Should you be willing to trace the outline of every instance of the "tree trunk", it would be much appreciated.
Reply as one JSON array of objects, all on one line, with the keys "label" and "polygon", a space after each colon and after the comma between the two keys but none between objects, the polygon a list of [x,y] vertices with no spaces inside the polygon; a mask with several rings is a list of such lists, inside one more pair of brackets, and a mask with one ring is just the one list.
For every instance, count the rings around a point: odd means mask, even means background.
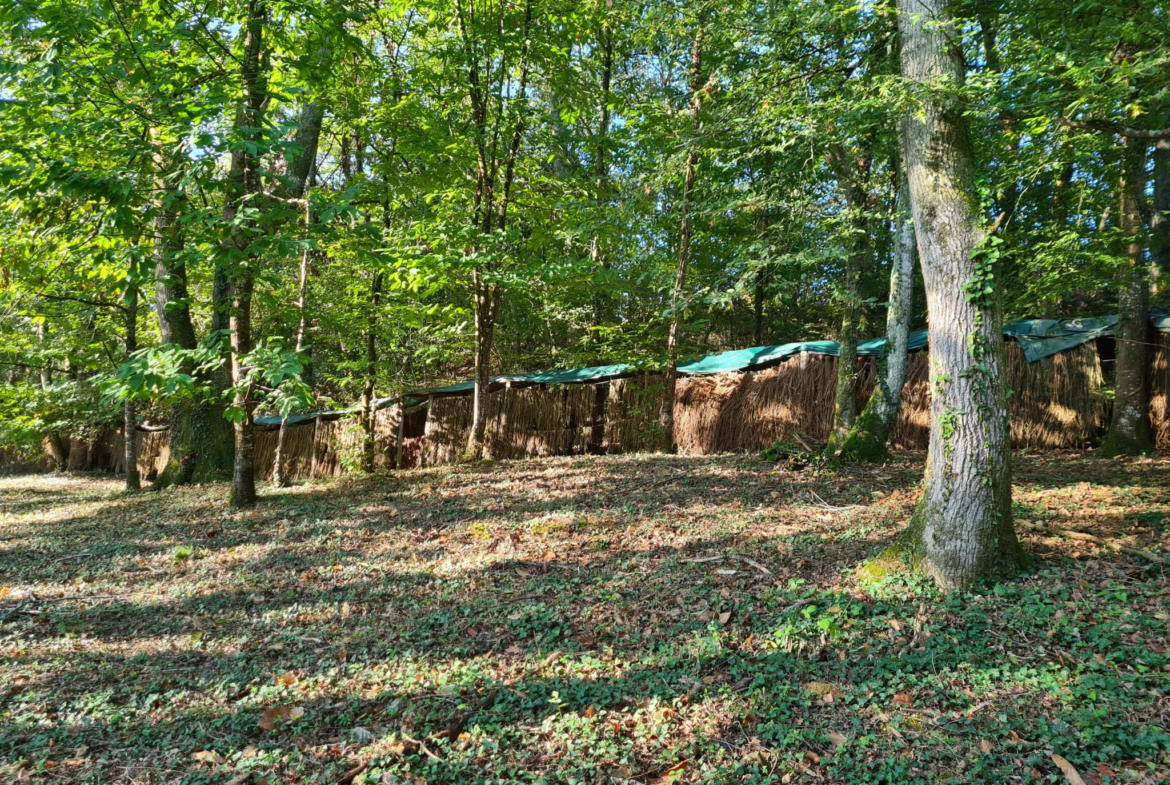
[{"label": "tree trunk", "polygon": [[753,345],[760,347],[763,343],[764,292],[763,278],[760,271],[757,271],[756,275],[753,299],[754,321],[753,335],[754,341]]},{"label": "tree trunk", "polygon": [[[123,405],[124,467],[125,491],[136,491],[141,488],[136,455],[136,419],[134,401],[127,397]],[[125,319],[125,335],[124,350],[128,362],[137,348],[137,324],[138,294],[137,285],[128,281],[124,297]]]},{"label": "tree trunk", "polygon": [[[600,31],[600,44],[602,56],[600,118],[597,132],[595,136],[594,162],[597,216],[602,215],[608,196],[609,168],[607,151],[610,122],[610,112],[609,108],[613,68],[612,47],[612,31],[607,20],[602,25]],[[609,389],[608,383],[593,385],[592,423],[586,451],[591,454],[601,454],[604,448],[604,431]],[[607,309],[603,292],[595,290],[592,299],[592,326],[594,330],[590,340],[597,344],[597,331],[605,321]],[[608,258],[604,251],[599,229],[595,231],[590,241],[590,261],[595,270],[608,270]]]},{"label": "tree trunk", "polygon": [[[680,212],[680,234],[678,262],[671,298],[671,308],[667,342],[667,364],[665,376],[665,390],[659,418],[664,448],[667,453],[674,453],[677,449],[674,433],[674,412],[677,381],[678,348],[681,317],[680,313],[687,270],[690,258],[691,230],[690,212],[695,184],[698,155],[697,139],[691,141],[686,160],[683,191]],[[689,72],[690,92],[689,110],[693,117],[693,127],[696,135],[700,127],[702,76],[702,59],[704,28],[700,23],[692,48]]]},{"label": "tree trunk", "polygon": [[[302,253],[300,263],[297,308],[299,317],[296,335],[295,350],[298,354],[303,353],[307,327],[307,297],[310,266],[310,250],[306,247]],[[281,421],[274,458],[273,481],[278,487],[287,487],[291,484],[283,454],[288,428],[287,415]],[[312,218],[310,205],[306,199],[305,214],[306,236],[309,232]],[[308,180],[307,178],[301,194],[308,190]]]},{"label": "tree trunk", "polygon": [[888,441],[899,415],[908,357],[908,342],[912,310],[913,288],[913,272],[916,255],[915,235],[910,215],[910,196],[903,163],[896,205],[894,253],[891,265],[885,351],[878,360],[878,377],[875,389],[856,423],[843,443],[841,454],[854,461],[881,461],[888,458]]},{"label": "tree trunk", "polygon": [[[232,507],[250,507],[256,500],[254,454],[255,450],[253,416],[255,403],[244,363],[247,355],[252,351],[251,310],[258,256],[250,249],[251,234],[242,227],[233,225],[242,206],[260,191],[260,156],[248,146],[241,145],[232,155],[228,197],[224,209],[224,223],[232,227],[228,245],[235,262],[231,277],[232,305],[230,313],[232,385],[235,389],[233,404],[238,413],[234,421],[234,463],[231,497]],[[266,68],[268,59],[263,56],[263,30],[267,13],[266,0],[248,0],[248,15],[240,71],[242,95],[235,121],[236,132],[244,140],[258,145],[262,137],[261,125],[268,92]]]},{"label": "tree trunk", "polygon": [[[169,178],[169,163],[163,155],[156,154],[153,162],[155,183],[153,237],[153,258],[155,265],[155,311],[162,340],[184,350],[196,350],[198,342],[189,307],[190,297],[185,263],[182,258],[183,240],[175,224],[179,199]],[[194,481],[214,481],[229,478],[233,459],[231,425],[225,417],[225,406],[220,400],[184,399],[171,406],[168,414],[170,421],[170,459],[152,485],[153,490]],[[227,378],[225,373],[213,373],[205,381],[221,392],[226,386]]]},{"label": "tree trunk", "polygon": [[979,225],[977,181],[966,117],[958,99],[934,94],[940,82],[950,88],[962,84],[964,66],[947,0],[898,0],[902,72],[909,83],[921,85],[921,105],[902,119],[913,220],[926,290],[929,323],[932,401],[930,443],[922,496],[908,528],[894,551],[931,575],[943,589],[968,587],[988,577],[1013,573],[1026,561],[1012,525],[1009,428],[1005,384],[1005,355],[998,287],[983,291],[993,281],[994,265],[987,252],[972,254],[985,245],[986,235]]},{"label": "tree trunk", "polygon": [[1154,163],[1154,178],[1153,201],[1149,227],[1153,234],[1151,254],[1159,280],[1159,294],[1170,290],[1170,139],[1157,140],[1153,155]]},{"label": "tree trunk", "polygon": [[1123,156],[1123,171],[1119,181],[1119,226],[1129,240],[1126,246],[1126,257],[1119,271],[1119,320],[1116,332],[1116,368],[1115,391],[1111,424],[1102,446],[1102,453],[1108,457],[1122,454],[1133,455],[1152,450],[1148,416],[1147,353],[1149,314],[1149,275],[1143,260],[1142,224],[1138,199],[1145,199],[1145,170],[1146,144],[1136,140],[1127,140]]},{"label": "tree trunk", "polygon": [[[478,151],[476,211],[472,218],[481,222],[483,234],[490,234],[496,227],[501,233],[506,229],[511,190],[515,174],[515,165],[526,126],[529,32],[532,19],[532,2],[526,2],[519,57],[519,78],[514,100],[521,102],[503,164],[504,178],[498,199],[495,193],[495,178],[499,163],[493,142],[489,167],[482,141],[486,120],[486,107],[477,72],[473,67],[469,74],[469,81],[472,86],[473,115],[481,135]],[[490,357],[502,294],[499,284],[487,280],[484,269],[477,267],[473,273],[473,288],[476,328],[475,371],[475,386],[473,400],[473,418],[467,452],[469,458],[477,459],[485,456],[484,436],[486,431],[485,406],[490,383]]]},{"label": "tree trunk", "polygon": [[375,406],[374,399],[377,363],[377,327],[378,321],[377,310],[379,306],[382,282],[382,273],[375,272],[371,289],[371,311],[368,321],[366,340],[366,379],[363,387],[362,406],[363,450],[362,467],[364,472],[373,473],[375,466]]},{"label": "tree trunk", "polygon": [[848,258],[845,270],[843,315],[839,345],[833,426],[825,450],[828,455],[836,454],[844,443],[856,421],[856,392],[858,335],[861,307],[860,276],[868,244],[864,234],[865,220],[856,219],[855,224],[861,224],[860,232],[854,238],[855,248]]},{"label": "tree trunk", "polygon": [[475,295],[475,383],[473,397],[472,427],[467,451],[468,457],[474,460],[485,457],[485,446],[486,420],[485,415],[486,397],[490,389],[490,371],[491,349],[500,299],[500,291],[497,284],[485,282],[482,270],[477,268],[472,276]]}]

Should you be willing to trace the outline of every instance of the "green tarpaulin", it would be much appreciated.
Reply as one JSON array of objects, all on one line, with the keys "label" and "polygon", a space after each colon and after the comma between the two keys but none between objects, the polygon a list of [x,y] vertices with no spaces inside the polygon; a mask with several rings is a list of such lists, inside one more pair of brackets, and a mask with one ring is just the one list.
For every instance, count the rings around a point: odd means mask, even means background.
[{"label": "green tarpaulin", "polygon": [[[1103,317],[1059,320],[1043,319],[1023,320],[1004,326],[1004,336],[1018,342],[1028,362],[1034,362],[1114,333],[1118,319],[1115,315]],[[680,364],[679,374],[696,376],[764,369],[803,352],[833,356],[839,355],[839,345],[836,341],[820,340],[759,347],[723,352]],[[489,389],[496,390],[506,386],[523,387],[541,384],[573,384],[598,382],[630,376],[640,370],[633,365],[620,364],[575,369],[534,372],[491,377]],[[376,408],[382,408],[400,400],[411,406],[421,403],[429,396],[441,397],[470,394],[474,389],[474,381],[465,381],[446,386],[413,390],[400,397],[389,397],[376,400]],[[346,409],[289,416],[289,424],[300,424],[317,418],[334,419],[360,411],[360,404]],[[878,338],[859,343],[858,356],[879,356],[886,351],[886,338]],[[1153,327],[1163,333],[1170,333],[1170,310],[1150,312]],[[928,346],[928,331],[922,330],[909,334],[909,351],[918,351]],[[259,427],[279,427],[280,417],[263,416],[254,418]]]}]

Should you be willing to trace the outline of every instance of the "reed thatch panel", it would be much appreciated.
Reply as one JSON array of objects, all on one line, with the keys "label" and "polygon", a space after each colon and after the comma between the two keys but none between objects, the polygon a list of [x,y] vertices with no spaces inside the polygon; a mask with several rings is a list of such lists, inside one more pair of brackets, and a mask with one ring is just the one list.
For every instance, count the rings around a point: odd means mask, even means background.
[{"label": "reed thatch panel", "polygon": [[[1007,388],[1013,392],[1008,399],[1013,447],[1066,448],[1083,447],[1099,439],[1106,424],[1107,404],[1104,395],[1100,360],[1094,344],[1089,343],[1029,364],[1018,344],[1007,343]],[[930,412],[929,359],[927,351],[910,354],[900,416],[890,440],[893,446],[904,449],[927,449],[929,442]]]},{"label": "reed thatch panel", "polygon": [[662,433],[658,420],[665,389],[662,376],[644,373],[633,377],[610,381],[605,429],[604,446],[610,454],[656,450],[662,444]]},{"label": "reed thatch panel", "polygon": [[1170,335],[1154,332],[1156,346],[1150,350],[1150,415],[1152,435],[1156,449],[1163,450],[1170,449]]},{"label": "reed thatch panel", "polygon": [[1084,447],[1100,438],[1106,423],[1106,404],[1100,360],[1095,345],[1088,343],[1029,364],[1017,343],[1007,343],[1007,385],[1011,393],[1008,402],[1011,419],[1012,444],[1016,447],[1047,448],[1065,448]]},{"label": "reed thatch panel", "polygon": [[925,350],[908,354],[906,376],[903,388],[902,401],[898,419],[890,436],[890,445],[899,449],[926,450],[929,445],[930,414],[931,396],[929,381],[929,356]]},{"label": "reed thatch panel", "polygon": [[46,448],[38,451],[26,451],[4,448],[0,448],[0,474],[48,473],[54,469],[54,463]]},{"label": "reed thatch panel", "polygon": [[402,411],[401,404],[394,404],[374,413],[375,469],[394,469],[397,446],[399,423],[402,418]]},{"label": "reed thatch panel", "polygon": [[136,458],[140,477],[152,480],[162,472],[170,461],[171,449],[171,436],[169,431],[137,431],[136,436]]},{"label": "reed thatch panel", "polygon": [[468,433],[471,424],[472,412],[472,395],[431,399],[425,430],[425,440],[423,452],[423,465],[429,466],[457,461],[466,449]]},{"label": "reed thatch panel", "polygon": [[[825,441],[831,428],[836,384],[836,357],[805,354],[772,368],[761,371],[681,380],[676,408],[676,442],[683,451],[703,454],[730,451],[758,451],[780,439],[791,440],[794,430],[809,441]],[[859,382],[864,383],[865,374],[860,374]]]}]

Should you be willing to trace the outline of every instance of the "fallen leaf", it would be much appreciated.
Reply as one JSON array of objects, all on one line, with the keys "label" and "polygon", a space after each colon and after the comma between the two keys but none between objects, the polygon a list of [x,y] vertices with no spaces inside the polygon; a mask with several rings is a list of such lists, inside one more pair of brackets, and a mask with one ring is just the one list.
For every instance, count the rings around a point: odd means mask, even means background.
[{"label": "fallen leaf", "polygon": [[720,624],[726,625],[730,620],[732,613],[730,611],[719,614],[719,620]]},{"label": "fallen leaf", "polygon": [[265,730],[272,730],[276,725],[277,721],[289,722],[298,718],[304,715],[305,711],[303,707],[276,706],[265,710],[258,722],[258,726]]},{"label": "fallen leaf", "polygon": [[1088,785],[1075,768],[1063,757],[1053,752],[1050,756],[1052,760],[1062,772],[1070,785]]},{"label": "fallen leaf", "polygon": [[213,763],[218,765],[226,763],[226,759],[216,751],[209,750],[192,753],[191,758],[198,762]]},{"label": "fallen leaf", "polygon": [[1095,771],[1087,773],[1085,776],[1090,785],[1101,785],[1106,777],[1117,777],[1117,773],[1113,769],[1103,762],[1099,762]]},{"label": "fallen leaf", "polygon": [[982,739],[979,743],[980,748],[983,753],[988,754],[993,751],[993,745],[991,741],[986,739]]},{"label": "fallen leaf", "polygon": [[832,730],[829,735],[829,739],[832,744],[836,746],[839,746],[847,742],[847,738],[844,736]]},{"label": "fallen leaf", "polygon": [[277,686],[291,686],[297,684],[298,680],[297,676],[291,671],[278,675],[274,679],[274,681]]}]

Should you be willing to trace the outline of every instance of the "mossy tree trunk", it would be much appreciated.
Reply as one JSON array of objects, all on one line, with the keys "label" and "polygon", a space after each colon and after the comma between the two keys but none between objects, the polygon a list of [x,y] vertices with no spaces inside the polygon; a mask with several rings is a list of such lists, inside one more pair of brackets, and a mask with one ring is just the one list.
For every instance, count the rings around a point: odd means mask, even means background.
[{"label": "mossy tree trunk", "polygon": [[979,224],[979,202],[973,154],[963,105],[940,92],[960,86],[965,72],[961,51],[953,43],[958,35],[946,0],[898,0],[903,77],[920,87],[921,104],[903,119],[911,208],[926,290],[929,322],[932,400],[929,451],[922,496],[909,526],[895,550],[946,589],[963,588],[1017,570],[1025,561],[1012,524],[1010,451],[1001,309],[992,255],[981,251],[986,236]]},{"label": "mossy tree trunk", "polygon": [[1119,271],[1119,320],[1116,333],[1117,342],[1115,392],[1111,424],[1102,446],[1103,455],[1138,454],[1153,449],[1148,417],[1147,352],[1149,316],[1149,276],[1144,260],[1142,240],[1142,222],[1138,200],[1145,198],[1146,144],[1128,138],[1123,156],[1123,170],[1119,182],[1119,220],[1121,230],[1127,237],[1124,260]]},{"label": "mossy tree trunk", "polygon": [[857,356],[858,335],[862,310],[861,275],[870,254],[868,210],[872,205],[864,179],[870,164],[868,150],[855,156],[848,153],[843,146],[837,145],[825,157],[833,169],[849,215],[850,251],[846,259],[840,294],[842,311],[833,422],[825,452],[831,455],[839,452],[857,419],[856,402]]},{"label": "mossy tree trunk", "polygon": [[894,251],[891,267],[885,351],[878,360],[878,373],[876,386],[862,413],[844,441],[841,450],[842,456],[855,461],[880,461],[888,458],[888,439],[898,420],[906,374],[913,291],[913,273],[917,252],[913,224],[910,214],[910,195],[903,162],[901,180],[896,203]]}]

